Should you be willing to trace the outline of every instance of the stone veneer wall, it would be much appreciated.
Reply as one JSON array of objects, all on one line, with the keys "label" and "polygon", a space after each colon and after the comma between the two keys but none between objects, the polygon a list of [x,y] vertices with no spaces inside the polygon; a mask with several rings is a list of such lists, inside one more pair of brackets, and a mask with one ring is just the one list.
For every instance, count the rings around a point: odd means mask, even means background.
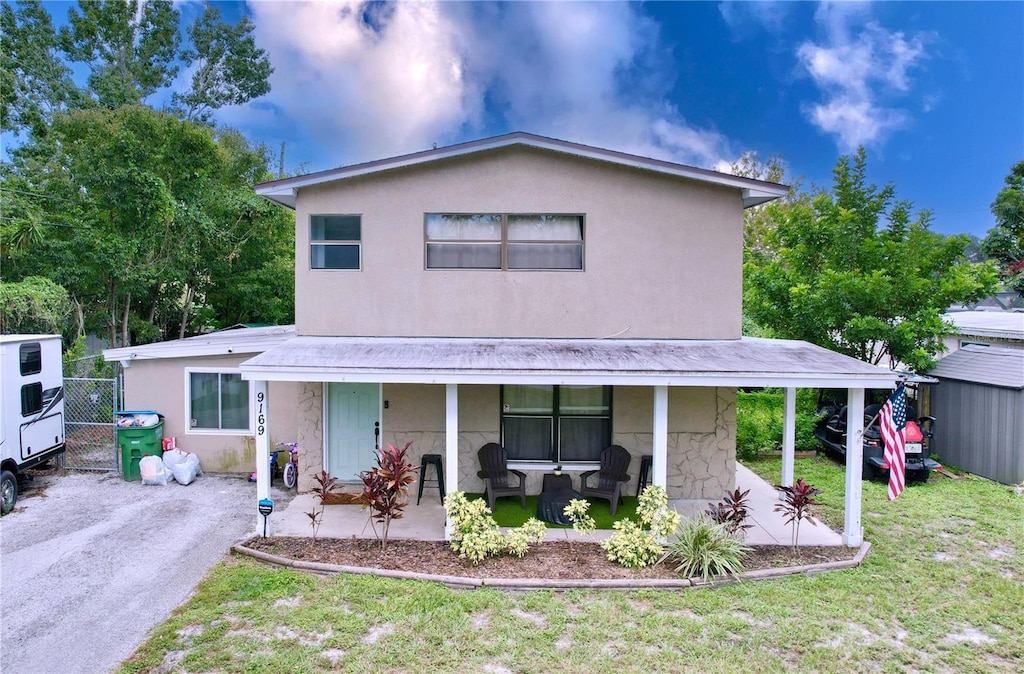
[{"label": "stone veneer wall", "polygon": [[300,450],[298,492],[310,491],[315,485],[313,477],[323,471],[323,384],[319,382],[304,382],[299,385],[297,420],[297,440]]},{"label": "stone veneer wall", "polygon": [[[724,491],[733,489],[735,480],[735,390],[720,388],[670,388],[667,482],[669,499],[719,499]],[[445,456],[445,387],[441,385],[408,385],[390,384],[383,387],[383,397],[389,404],[384,412],[382,442],[400,446],[411,441],[409,459],[418,465],[423,454],[436,453]],[[463,385],[459,387],[459,489],[468,492],[483,492],[483,483],[476,475],[479,468],[476,453],[483,444],[500,440],[499,386]],[[631,479],[625,493],[635,494],[641,457],[653,452],[653,390],[649,387],[616,387],[613,396],[613,443],[623,445],[634,457],[630,467]],[[307,491],[313,487],[313,476],[323,470],[322,383],[304,383],[299,391],[298,440],[303,451],[300,461],[300,491]],[[539,493],[544,470],[527,471],[527,493]],[[578,487],[580,471],[569,471]],[[446,485],[449,491],[454,491],[455,485]]]},{"label": "stone veneer wall", "polygon": [[[669,388],[667,490],[669,499],[719,499],[724,491],[734,489],[736,468],[735,438],[736,426],[735,390],[723,388],[680,388]],[[653,389],[644,387],[617,387],[614,397],[613,443],[622,445],[634,455],[630,468],[631,479],[626,493],[635,494],[639,477],[640,456],[653,454]]]}]

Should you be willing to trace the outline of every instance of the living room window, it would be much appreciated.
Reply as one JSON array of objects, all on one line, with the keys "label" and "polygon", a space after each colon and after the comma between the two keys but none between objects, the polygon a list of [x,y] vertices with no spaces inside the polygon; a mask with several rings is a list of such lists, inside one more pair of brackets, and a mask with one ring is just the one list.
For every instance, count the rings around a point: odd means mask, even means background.
[{"label": "living room window", "polygon": [[450,214],[428,213],[425,217],[426,269],[583,270],[583,216],[567,214]]},{"label": "living room window", "polygon": [[247,433],[251,431],[249,382],[242,379],[240,373],[233,371],[199,371],[191,370],[186,372],[189,405],[188,414],[190,431],[213,432]]},{"label": "living room window", "polygon": [[560,463],[599,461],[601,451],[611,444],[611,386],[506,385],[502,388],[502,444],[507,450],[509,459],[524,461],[550,461]]},{"label": "living room window", "polygon": [[315,270],[359,270],[361,266],[361,215],[311,215],[310,220],[310,267]]}]

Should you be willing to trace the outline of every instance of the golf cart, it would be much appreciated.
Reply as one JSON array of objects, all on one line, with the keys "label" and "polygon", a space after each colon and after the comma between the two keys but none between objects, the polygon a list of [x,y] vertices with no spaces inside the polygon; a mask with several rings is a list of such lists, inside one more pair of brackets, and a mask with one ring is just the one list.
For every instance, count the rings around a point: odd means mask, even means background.
[{"label": "golf cart", "polygon": [[[910,373],[901,373],[908,394],[907,407],[905,470],[907,481],[926,482],[932,471],[942,466],[929,457],[930,442],[934,435],[936,420],[931,416],[918,416],[915,404],[922,400],[921,384],[937,384],[939,380]],[[847,420],[846,389],[821,389],[816,412],[820,418],[813,433],[828,454],[846,460]],[[865,394],[863,449],[863,476],[868,479],[887,477],[889,466],[884,457],[884,443],[880,431],[879,412],[892,391],[880,389],[866,389]]]}]

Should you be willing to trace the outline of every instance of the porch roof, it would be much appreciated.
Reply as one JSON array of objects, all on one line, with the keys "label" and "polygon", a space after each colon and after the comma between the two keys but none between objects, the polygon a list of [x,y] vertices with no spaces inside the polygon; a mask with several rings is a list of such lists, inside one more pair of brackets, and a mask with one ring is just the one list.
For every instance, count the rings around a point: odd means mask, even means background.
[{"label": "porch roof", "polygon": [[240,364],[243,378],[251,380],[392,383],[479,384],[589,384],[756,387],[763,386],[887,388],[895,384],[895,373],[802,341],[744,338],[731,340],[544,339],[360,337],[299,336],[285,341]]}]

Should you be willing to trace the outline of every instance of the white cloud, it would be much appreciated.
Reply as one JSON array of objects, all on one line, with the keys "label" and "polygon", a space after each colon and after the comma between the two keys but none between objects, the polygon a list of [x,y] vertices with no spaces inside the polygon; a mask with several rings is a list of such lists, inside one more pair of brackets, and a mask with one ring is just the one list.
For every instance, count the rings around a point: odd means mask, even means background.
[{"label": "white cloud", "polygon": [[258,43],[269,52],[274,68],[271,93],[256,103],[222,113],[222,121],[239,126],[270,128],[286,119],[299,143],[318,145],[314,164],[351,164],[484,135],[497,115],[498,125],[634,153],[711,167],[722,166],[724,157],[735,156],[727,139],[714,129],[689,125],[679,110],[665,102],[674,74],[656,25],[635,6],[617,3],[514,3],[503,5],[404,2],[374,7],[375,16],[365,16],[366,5],[356,2],[251,2],[250,6]]},{"label": "white cloud", "polygon": [[734,31],[738,33],[745,33],[750,26],[765,29],[773,33],[779,33],[783,31],[794,3],[771,0],[759,0],[755,2],[727,0],[718,4],[719,12],[726,24]]},{"label": "white cloud", "polygon": [[927,57],[926,45],[932,36],[925,34],[907,35],[901,31],[890,32],[875,22],[869,22],[857,31],[851,27],[867,11],[864,5],[849,3],[822,4],[814,18],[826,31],[827,39],[821,44],[810,41],[803,42],[796,51],[800,64],[823,94],[822,102],[804,105],[804,111],[811,123],[827,133],[834,135],[841,151],[850,152],[860,145],[880,145],[891,132],[908,124],[911,118],[907,112],[892,105],[890,101],[909,92],[911,87],[909,72]]},{"label": "white cloud", "polygon": [[250,4],[258,43],[269,52],[275,71],[271,78],[272,94],[261,102],[294,126],[312,142],[343,150],[348,156],[337,156],[338,162],[379,157],[393,152],[420,149],[426,144],[452,136],[460,123],[477,121],[481,112],[481,98],[471,83],[464,81],[456,37],[460,28],[435,5],[400,2],[385,20],[383,32],[378,32],[365,22],[361,3],[281,2],[259,2]]}]

